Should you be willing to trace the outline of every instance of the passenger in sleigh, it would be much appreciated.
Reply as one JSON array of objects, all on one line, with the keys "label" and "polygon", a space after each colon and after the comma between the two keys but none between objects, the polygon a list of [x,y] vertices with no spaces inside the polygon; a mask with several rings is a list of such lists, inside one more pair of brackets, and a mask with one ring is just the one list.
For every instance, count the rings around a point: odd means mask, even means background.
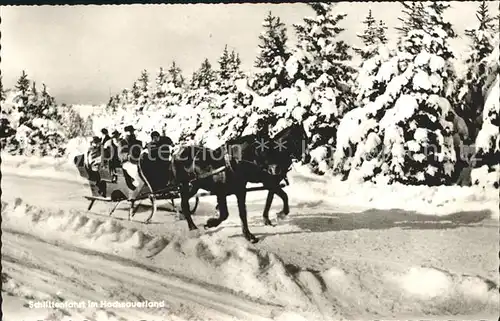
[{"label": "passenger in sleigh", "polygon": [[103,162],[104,166],[108,168],[113,181],[116,181],[117,178],[116,173],[116,168],[121,167],[121,162],[118,153],[121,137],[120,133],[115,129],[112,133],[110,138],[105,140],[103,147]]},{"label": "passenger in sleigh", "polygon": [[164,161],[169,160],[170,158],[171,147],[173,147],[173,141],[169,137],[164,135],[160,135],[158,131],[153,131],[151,134],[151,141],[147,145],[147,150],[151,157],[153,161],[157,159]]},{"label": "passenger in sleigh", "polygon": [[140,178],[137,163],[138,165],[139,158],[143,148],[143,144],[142,141],[138,140],[135,135],[135,130],[132,125],[129,125],[124,128],[126,134],[124,139],[120,140],[119,149],[118,155],[121,162],[123,170],[127,172],[131,179],[132,189],[139,187],[141,179]]},{"label": "passenger in sleigh", "polygon": [[98,136],[94,136],[91,141],[90,146],[88,150],[84,155],[84,163],[89,170],[93,172],[97,172],[99,168],[101,161],[102,150],[101,149],[101,140]]},{"label": "passenger in sleigh", "polygon": [[146,156],[141,164],[142,172],[150,187],[154,191],[156,191],[164,189],[172,183],[172,174],[170,165],[171,157],[171,149],[174,145],[172,140],[168,136],[162,135],[156,131],[151,132],[151,141],[146,145],[147,158]]}]

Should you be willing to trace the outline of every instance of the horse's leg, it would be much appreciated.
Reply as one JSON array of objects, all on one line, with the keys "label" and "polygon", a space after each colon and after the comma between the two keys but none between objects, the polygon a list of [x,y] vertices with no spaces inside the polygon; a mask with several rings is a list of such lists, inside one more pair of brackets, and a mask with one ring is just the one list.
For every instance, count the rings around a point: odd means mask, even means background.
[{"label": "horse's leg", "polygon": [[288,215],[290,211],[289,206],[289,202],[287,193],[280,187],[278,186],[275,191],[276,195],[278,195],[283,201],[283,209],[279,212],[277,214],[278,218],[283,218],[287,215]]},{"label": "horse's leg", "polygon": [[242,231],[245,238],[249,241],[253,243],[259,242],[258,241],[258,240],[249,230],[247,219],[246,200],[246,191],[244,187],[242,190],[236,193],[237,200],[238,204],[240,218],[242,225]]},{"label": "horse's leg", "polygon": [[269,189],[267,197],[263,214],[264,224],[265,225],[269,226],[273,226],[269,218],[269,212],[272,202],[274,195],[274,191],[273,193],[272,189]]},{"label": "horse's leg", "polygon": [[181,188],[180,192],[181,200],[181,207],[183,216],[186,218],[188,225],[189,230],[196,230],[197,228],[192,219],[189,206],[189,200],[192,195],[192,192],[190,191],[188,186],[183,185]]},{"label": "horse's leg", "polygon": [[219,226],[222,222],[226,220],[228,217],[229,212],[228,212],[226,195],[224,194],[218,194],[217,196],[217,200],[218,204],[217,206],[219,210],[219,217],[217,218],[209,218],[206,223],[204,227],[206,228],[210,228]]}]

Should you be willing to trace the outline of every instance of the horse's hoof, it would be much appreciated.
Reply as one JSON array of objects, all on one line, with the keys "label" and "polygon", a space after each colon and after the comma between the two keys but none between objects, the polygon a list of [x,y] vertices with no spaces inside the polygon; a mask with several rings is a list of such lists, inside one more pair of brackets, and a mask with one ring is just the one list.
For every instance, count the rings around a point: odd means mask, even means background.
[{"label": "horse's hoof", "polygon": [[206,224],[202,227],[204,227],[204,230],[208,230],[210,227]]},{"label": "horse's hoof", "polygon": [[259,240],[259,239],[255,237],[252,237],[248,240],[253,244],[254,244],[258,242]]},{"label": "horse's hoof", "polygon": [[213,227],[218,225],[218,220],[214,218],[209,218],[206,223],[205,226],[209,228]]},{"label": "horse's hoof", "polygon": [[150,221],[152,220],[148,219],[143,222],[146,224],[148,224],[152,222]]},{"label": "horse's hoof", "polygon": [[265,219],[264,221],[264,225],[267,226],[274,226],[272,227],[276,226],[268,219]]},{"label": "horse's hoof", "polygon": [[190,233],[190,238],[199,238],[203,233],[197,228],[193,228],[195,229],[190,229],[189,235]]},{"label": "horse's hoof", "polygon": [[288,213],[283,212],[279,212],[278,214],[277,212],[277,218],[281,220],[285,219],[287,217]]}]

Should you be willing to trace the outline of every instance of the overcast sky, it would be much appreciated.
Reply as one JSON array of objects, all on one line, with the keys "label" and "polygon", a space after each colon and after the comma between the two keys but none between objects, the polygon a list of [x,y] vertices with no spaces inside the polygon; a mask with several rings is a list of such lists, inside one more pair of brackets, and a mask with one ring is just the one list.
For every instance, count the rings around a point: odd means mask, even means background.
[{"label": "overcast sky", "polygon": [[[130,87],[142,69],[147,69],[153,77],[160,66],[167,67],[174,58],[188,77],[197,68],[206,56],[214,64],[226,44],[239,52],[245,69],[250,68],[255,58],[262,21],[269,10],[281,17],[289,29],[293,41],[292,24],[300,22],[304,16],[311,15],[312,11],[306,4],[182,4],[169,5],[66,6],[1,7],[1,39],[2,51],[1,68],[5,87],[11,87],[24,69],[32,79],[40,83],[44,82],[59,102],[89,104],[107,103],[110,93],[116,93],[126,87]],[[342,37],[352,44],[360,43],[354,34],[362,31],[362,22],[370,6],[376,18],[384,20],[389,28],[389,37],[394,35],[393,28],[399,24],[397,17],[400,13],[401,4],[392,2],[384,3],[345,2],[337,4],[337,9],[348,14],[341,26],[347,29]],[[479,2],[451,2],[452,7],[446,15],[462,38],[464,29],[476,24],[475,11]],[[465,39],[459,39],[452,44],[455,51],[463,51],[466,45]],[[490,7],[497,13],[498,1],[490,3]]]}]

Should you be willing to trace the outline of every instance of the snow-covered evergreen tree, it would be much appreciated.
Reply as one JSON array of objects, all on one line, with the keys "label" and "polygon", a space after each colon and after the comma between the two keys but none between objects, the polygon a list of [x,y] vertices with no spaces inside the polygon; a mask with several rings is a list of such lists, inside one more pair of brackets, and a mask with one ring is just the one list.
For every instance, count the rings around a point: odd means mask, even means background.
[{"label": "snow-covered evergreen tree", "polygon": [[399,1],[403,7],[402,11],[404,16],[398,18],[401,22],[401,26],[394,28],[399,31],[402,37],[407,36],[410,31],[414,30],[418,30],[422,29],[424,22],[424,3],[417,1]]},{"label": "snow-covered evergreen tree", "polygon": [[137,81],[134,81],[131,89],[129,93],[127,103],[132,104],[137,106],[139,103],[141,96],[141,91]]},{"label": "snow-covered evergreen tree", "polygon": [[149,76],[147,70],[143,70],[137,82],[138,92],[139,90],[138,107],[137,106],[138,111],[140,111],[144,110],[151,102],[152,95],[149,94],[150,89]]},{"label": "snow-covered evergreen tree", "polygon": [[3,86],[3,78],[1,74],[0,77],[0,101],[4,101],[6,98],[6,94],[5,90]]},{"label": "snow-covered evergreen tree", "polygon": [[499,48],[500,42],[498,33],[496,34],[494,44],[494,50],[486,57],[480,63],[486,66],[485,72],[487,76],[485,83],[482,89],[483,96],[485,97],[485,102],[482,114],[482,125],[475,140],[476,152],[473,159],[473,166],[477,168],[472,171],[472,183],[484,186],[490,186],[499,187],[500,169],[500,75]]},{"label": "snow-covered evergreen tree", "polygon": [[111,113],[113,113],[117,111],[122,103],[122,99],[121,95],[117,94],[115,96],[111,96],[106,106],[106,110]]},{"label": "snow-covered evergreen tree", "polygon": [[383,21],[376,21],[372,14],[372,10],[370,8],[368,15],[362,23],[366,26],[362,34],[357,35],[362,41],[364,48],[354,48],[355,52],[361,56],[363,60],[371,59],[375,54],[376,56],[378,47],[382,44],[387,44],[388,40],[386,36],[386,32],[387,28]]},{"label": "snow-covered evergreen tree", "polygon": [[238,54],[234,50],[230,53],[226,45],[223,52],[218,61],[219,65],[219,69],[217,72],[217,93],[220,95],[225,95],[233,92],[236,90],[235,81],[244,77],[240,69],[241,61]]},{"label": "snow-covered evergreen tree", "polygon": [[35,82],[30,81],[24,70],[15,87],[15,91],[11,95],[10,100],[2,104],[2,108],[5,106],[8,111],[8,121],[13,130],[16,130],[15,135],[9,137],[2,146],[7,148],[11,151],[22,154],[34,155],[47,155],[60,156],[64,150],[65,135],[61,125],[61,118],[54,98],[49,94],[45,85],[40,93]]},{"label": "snow-covered evergreen tree", "polygon": [[486,2],[482,1],[479,6],[476,15],[478,20],[478,24],[476,28],[466,30],[466,34],[470,40],[470,45],[464,63],[466,68],[464,74],[459,78],[457,87],[455,103],[457,112],[466,122],[473,141],[482,122],[482,109],[486,98],[482,92],[487,76],[485,58],[489,56],[493,51],[495,43],[495,37],[499,32],[495,30],[494,17],[490,16]]},{"label": "snow-covered evergreen tree", "polygon": [[384,83],[377,80],[376,76],[382,63],[388,60],[394,54],[387,45],[386,30],[385,24],[381,21],[377,23],[370,10],[368,15],[364,22],[365,28],[364,32],[357,35],[363,42],[363,46],[354,49],[362,58],[356,79],[355,90],[357,106],[364,106],[380,95],[385,91]]},{"label": "snow-covered evergreen tree", "polygon": [[450,24],[444,21],[442,13],[449,5],[438,2],[422,5],[422,21],[414,23],[415,29],[407,30],[401,39],[396,54],[383,62],[373,80],[383,89],[383,93],[369,103],[346,114],[338,129],[337,144],[334,159],[336,168],[352,179],[371,180],[387,182],[400,182],[410,184],[428,184],[433,185],[451,182],[456,160],[456,143],[453,138],[454,128],[454,115],[450,102],[453,90],[454,72],[451,61],[453,56],[449,49],[449,39],[456,36]]},{"label": "snow-covered evergreen tree", "polygon": [[199,89],[203,88],[209,91],[214,91],[216,88],[215,82],[216,78],[216,73],[213,69],[211,64],[207,58],[203,62],[199,70],[195,71],[192,76],[190,87],[192,89]]},{"label": "snow-covered evergreen tree", "polygon": [[183,96],[185,92],[184,87],[184,78],[182,74],[182,70],[178,66],[174,60],[167,72],[166,77],[166,81],[163,86],[163,90],[165,93],[165,98],[164,102],[167,107],[170,107],[168,115],[173,116],[178,108],[182,100]]},{"label": "snow-covered evergreen tree", "polygon": [[15,130],[12,125],[10,120],[11,116],[11,112],[12,112],[10,108],[5,108],[5,103],[7,96],[6,92],[3,86],[2,77],[0,74],[0,105],[2,106],[1,110],[0,121],[0,144],[2,151],[6,146],[7,142],[7,138],[15,134]]},{"label": "snow-covered evergreen tree", "polygon": [[179,88],[183,88],[184,86],[185,81],[181,68],[177,65],[175,61],[173,61],[168,71],[168,80],[172,82],[175,86]]},{"label": "snow-covered evergreen tree", "polygon": [[[338,35],[345,30],[337,25],[347,16],[342,13],[334,13],[335,4],[319,3],[311,3],[310,5],[316,13],[315,17],[304,17],[304,23],[295,25],[298,43],[286,65],[287,72],[292,81],[292,86],[282,91],[277,97],[275,110],[278,118],[283,117],[292,121],[303,122],[312,137],[310,147],[313,158],[313,165],[317,165],[321,172],[325,171],[329,166],[328,162],[330,148],[334,143],[338,124],[343,115],[353,107],[353,78],[355,71],[351,64],[352,57],[350,53],[350,47],[343,41],[338,39]],[[282,120],[275,130],[281,130],[288,121]]]},{"label": "snow-covered evergreen tree", "polygon": [[78,111],[74,107],[74,106],[63,104],[59,107],[59,111],[61,115],[62,123],[66,125],[64,126],[65,138],[70,139],[80,137],[87,137],[93,135],[92,129],[91,118],[86,119],[82,117]]},{"label": "snow-covered evergreen tree", "polygon": [[166,95],[166,93],[164,89],[164,86],[166,82],[166,75],[162,67],[161,66],[156,77],[156,81],[155,82],[156,84],[154,97],[156,101],[157,100],[164,98]]},{"label": "snow-covered evergreen tree", "polygon": [[258,55],[254,64],[255,72],[253,76],[250,80],[251,88],[261,95],[268,95],[275,91],[278,91],[289,86],[290,82],[285,68],[286,62],[290,58],[290,53],[287,47],[287,31],[284,23],[276,16],[269,12],[263,23],[264,30],[259,37],[260,42]]},{"label": "snow-covered evergreen tree", "polygon": [[244,78],[245,76],[242,70],[241,69],[241,60],[239,54],[234,50],[232,50],[230,56],[229,72],[235,81]]}]

